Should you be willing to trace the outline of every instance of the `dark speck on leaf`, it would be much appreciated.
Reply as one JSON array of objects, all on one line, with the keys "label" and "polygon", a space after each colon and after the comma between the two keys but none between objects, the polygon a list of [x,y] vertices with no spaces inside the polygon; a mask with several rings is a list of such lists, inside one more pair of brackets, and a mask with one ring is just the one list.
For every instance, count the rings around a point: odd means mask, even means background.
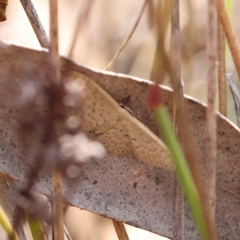
[{"label": "dark speck on leaf", "polygon": [[122,101],[121,100],[122,104],[127,105],[129,103],[131,96],[132,95],[129,95],[127,96],[121,99],[123,100]]},{"label": "dark speck on leaf", "polygon": [[160,181],[158,176],[157,178],[156,176],[155,181],[156,185],[158,185]]},{"label": "dark speck on leaf", "polygon": [[228,146],[225,147],[226,151],[230,151],[232,149]]}]

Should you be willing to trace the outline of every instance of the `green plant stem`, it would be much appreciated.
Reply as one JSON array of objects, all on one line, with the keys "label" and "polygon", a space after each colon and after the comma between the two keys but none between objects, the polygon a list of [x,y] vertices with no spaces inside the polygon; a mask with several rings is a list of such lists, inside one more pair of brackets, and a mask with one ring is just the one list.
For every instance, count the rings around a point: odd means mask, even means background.
[{"label": "green plant stem", "polygon": [[3,228],[7,234],[8,238],[12,240],[19,240],[17,235],[15,231],[14,231],[10,222],[7,216],[1,206],[0,207],[0,223]]},{"label": "green plant stem", "polygon": [[33,240],[46,240],[46,237],[45,239],[44,234],[40,220],[36,217],[31,216],[27,215],[27,217],[30,229],[32,234]]},{"label": "green plant stem", "polygon": [[155,108],[155,112],[158,124],[161,129],[166,143],[169,149],[172,156],[173,161],[176,168],[176,173],[178,177],[185,194],[193,216],[202,239],[206,240],[209,239],[208,236],[206,226],[204,221],[202,207],[198,192],[195,185],[193,180],[188,166],[186,161],[179,143],[177,139],[174,134],[173,129],[170,118],[165,107],[160,105],[159,107]]}]

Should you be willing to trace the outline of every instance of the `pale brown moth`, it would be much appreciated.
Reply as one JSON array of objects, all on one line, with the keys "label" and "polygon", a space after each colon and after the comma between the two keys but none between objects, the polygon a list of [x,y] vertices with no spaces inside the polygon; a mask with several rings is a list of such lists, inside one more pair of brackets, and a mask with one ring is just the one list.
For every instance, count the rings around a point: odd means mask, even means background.
[{"label": "pale brown moth", "polygon": [[76,71],[68,72],[68,76],[85,85],[85,101],[82,107],[82,113],[79,117],[80,124],[83,131],[95,135],[95,138],[104,145],[108,152],[118,155],[127,155],[134,154],[140,161],[147,162],[153,165],[173,170],[173,166],[170,154],[165,144],[153,133],[144,125],[130,114],[127,110],[123,109],[117,102],[92,79]]}]

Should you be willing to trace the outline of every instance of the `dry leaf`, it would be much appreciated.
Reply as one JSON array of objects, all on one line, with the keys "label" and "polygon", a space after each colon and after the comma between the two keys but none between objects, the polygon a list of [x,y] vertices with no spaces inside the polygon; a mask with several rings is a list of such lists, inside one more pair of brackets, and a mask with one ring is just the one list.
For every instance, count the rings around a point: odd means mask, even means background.
[{"label": "dry leaf", "polygon": [[[98,161],[94,160],[85,165],[83,179],[78,183],[72,184],[65,181],[65,194],[70,204],[112,218],[125,222],[170,238],[172,237],[173,173],[169,170],[151,165],[138,160],[133,154],[120,156],[114,152],[103,159]],[[240,206],[239,198],[240,190],[240,162],[240,139],[239,130],[224,117],[219,114],[217,118],[218,148],[217,177],[217,225],[219,239],[238,239],[240,234],[240,218],[239,214]],[[103,72],[89,69],[62,58],[63,71],[77,71],[93,80],[109,93],[119,104],[123,104],[132,111],[133,115],[157,135],[158,131],[152,113],[148,108],[147,103],[148,87],[151,82],[119,74]],[[31,76],[44,78],[47,61],[47,53],[43,51],[38,51],[8,44],[0,41],[0,61],[1,65],[0,74],[0,79],[8,77],[8,79],[21,81],[27,72],[31,71]],[[6,113],[5,118],[1,117],[0,127],[1,149],[0,169],[8,174],[23,180],[31,162],[31,154],[34,156],[34,152],[25,157],[18,144],[15,131],[16,122],[7,114],[10,110],[1,103],[1,116]],[[205,125],[206,108],[199,102],[186,96],[185,100],[186,112],[189,117],[189,129],[192,133],[200,162],[206,158],[205,134],[206,130]],[[185,218],[185,239],[198,239],[197,233],[188,211]],[[47,195],[50,190],[49,177],[44,178],[42,175],[35,187],[40,191]],[[164,102],[172,113],[172,93],[170,89],[164,87]]]}]

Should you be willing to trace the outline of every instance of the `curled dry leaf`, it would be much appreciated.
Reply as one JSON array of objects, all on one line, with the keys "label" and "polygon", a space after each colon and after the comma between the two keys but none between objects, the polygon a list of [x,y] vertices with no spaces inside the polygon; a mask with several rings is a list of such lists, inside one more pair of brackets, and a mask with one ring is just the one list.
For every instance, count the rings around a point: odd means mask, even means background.
[{"label": "curled dry leaf", "polygon": [[[172,222],[173,172],[168,169],[157,166],[145,161],[139,161],[137,155],[132,153],[120,155],[116,151],[117,145],[115,150],[111,151],[106,157],[100,160],[93,160],[85,164],[81,181],[70,185],[65,178],[64,193],[69,204],[145,229],[170,238],[172,237]],[[218,113],[217,120],[217,193],[216,220],[219,239],[238,239],[240,234],[240,217],[239,213],[240,207],[240,165],[239,161],[240,157],[240,131],[224,117]],[[92,70],[74,63],[62,57],[61,61],[63,72],[76,71],[84,75],[84,78],[90,79],[90,84],[95,85],[94,81],[98,84],[121,105],[122,103],[140,121],[162,139],[152,113],[147,105],[148,88],[151,82],[123,75]],[[9,110],[2,101],[0,107],[1,111],[0,128],[1,150],[0,167],[2,171],[14,177],[24,180],[24,175],[29,168],[34,151],[25,156],[19,145],[15,130],[17,122],[8,114]],[[21,81],[24,67],[28,62],[28,70],[40,78],[44,79],[47,62],[47,54],[45,50],[39,51],[0,42],[0,79],[8,77],[9,81]],[[199,102],[185,96],[186,113],[189,121],[189,130],[193,136],[200,163],[206,158],[206,118],[206,108]],[[188,210],[186,211],[185,222],[185,239],[199,239]],[[45,194],[50,194],[49,174],[43,172],[36,183],[36,189]],[[162,86],[164,94],[163,99],[171,114],[172,111],[172,91],[168,88]],[[92,100],[90,96],[86,105],[82,112],[82,116]],[[98,124],[96,130],[100,129]],[[81,117],[81,108],[79,113]]]}]

